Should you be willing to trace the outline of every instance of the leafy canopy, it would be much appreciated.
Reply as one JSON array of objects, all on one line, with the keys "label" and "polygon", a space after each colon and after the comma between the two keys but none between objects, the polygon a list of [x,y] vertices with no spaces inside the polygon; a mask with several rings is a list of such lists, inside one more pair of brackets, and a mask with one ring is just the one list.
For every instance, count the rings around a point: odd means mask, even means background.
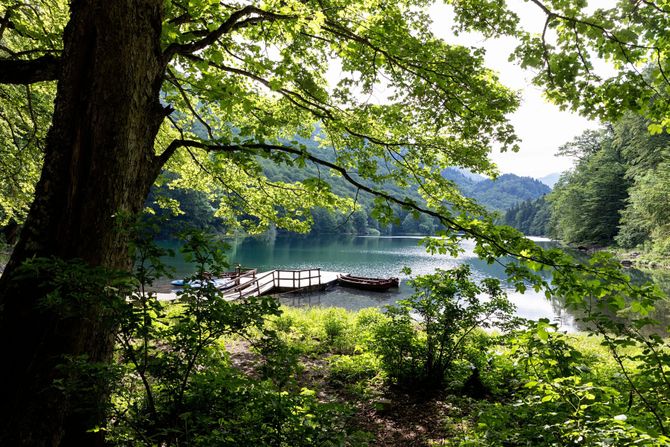
[{"label": "leafy canopy", "polygon": [[[484,67],[482,51],[444,43],[430,33],[426,1],[270,1],[225,3],[198,1],[165,1],[162,28],[163,57],[169,60],[162,84],[162,102],[175,109],[164,123],[156,143],[156,152],[164,155],[165,167],[181,175],[175,186],[187,186],[225,197],[218,215],[232,223],[245,214],[247,225],[261,230],[271,223],[304,231],[310,220],[306,207],[352,205],[335,198],[325,180],[331,175],[347,175],[367,186],[391,181],[403,185],[417,181],[422,184],[421,192],[430,205],[451,216],[443,201],[472,206],[439,174],[444,166],[461,166],[490,175],[496,170],[486,156],[494,144],[503,149],[516,149],[516,136],[504,117],[518,105],[516,95],[499,83],[495,74]],[[0,55],[10,60],[32,61],[45,56],[59,57],[62,49],[62,30],[70,12],[63,2],[43,2],[38,6],[23,4],[0,7],[4,25]],[[318,177],[293,184],[268,181],[261,173],[259,157],[300,168],[312,162],[324,168]],[[299,141],[312,138],[334,154],[327,163]],[[36,160],[35,153],[22,153],[19,142],[10,146],[14,154]],[[379,203],[377,213],[386,216],[389,197]],[[20,194],[4,191],[5,200],[17,200]],[[46,87],[43,100],[48,104],[54,92]],[[33,11],[49,11],[35,21]],[[29,173],[29,180],[36,180],[36,165]],[[44,121],[37,126],[44,135]],[[42,115],[48,122],[48,109]]]},{"label": "leafy canopy", "polygon": [[[639,111],[652,120],[650,131],[659,132],[670,124],[670,78],[669,43],[666,30],[670,27],[670,5],[665,1],[631,1],[603,2],[607,7],[589,8],[585,0],[531,0],[524,7],[537,7],[543,14],[545,19],[541,33],[533,33],[523,29],[516,13],[509,8],[509,3],[496,0],[450,0],[456,9],[459,29],[480,31],[487,36],[511,35],[519,39],[519,45],[512,57],[523,67],[538,70],[533,81],[544,89],[548,98],[558,104],[586,115],[612,121],[628,110]],[[603,61],[611,70],[603,69]]]}]

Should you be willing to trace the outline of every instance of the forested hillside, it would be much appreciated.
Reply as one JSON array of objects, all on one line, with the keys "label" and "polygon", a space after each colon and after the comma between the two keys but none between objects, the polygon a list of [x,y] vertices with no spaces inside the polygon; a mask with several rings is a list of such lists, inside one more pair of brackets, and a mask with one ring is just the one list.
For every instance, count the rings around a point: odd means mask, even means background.
[{"label": "forested hillside", "polygon": [[661,256],[670,255],[670,163],[670,135],[663,133],[649,134],[649,123],[639,116],[629,114],[612,124],[608,125],[597,131],[588,131],[561,148],[560,153],[577,157],[574,169],[564,174],[546,199],[525,202],[511,208],[505,215],[504,222],[530,234],[549,235],[570,244],[605,246],[618,246],[625,249],[637,248]]},{"label": "forested hillside", "polygon": [[[373,199],[369,194],[359,191],[350,183],[341,177],[333,176],[311,164],[299,170],[265,159],[258,158],[258,163],[269,181],[290,184],[311,179],[326,181],[332,192],[339,196],[351,199],[358,206],[354,212],[339,213],[317,207],[311,210],[311,233],[335,233],[383,235],[420,233],[431,234],[439,228],[439,222],[425,214],[417,216],[398,206],[392,207],[397,218],[395,223],[380,225],[373,212]],[[153,187],[146,205],[160,217],[175,216],[167,220],[161,233],[166,238],[187,222],[193,227],[217,231],[225,231],[225,224],[215,216],[218,206],[217,193],[209,197],[203,193],[184,188],[176,175],[166,171],[163,176],[164,181]],[[442,171],[442,176],[455,184],[464,195],[473,199],[490,211],[502,212],[526,200],[533,200],[548,193],[550,188],[537,180],[512,174],[503,174],[494,180],[454,168],[447,168]],[[392,194],[405,197],[419,203],[424,203],[415,185],[404,189],[393,183],[386,183],[383,188]],[[319,148],[315,140],[296,137],[297,141],[324,160],[333,160],[332,151],[327,148]]]},{"label": "forested hillside", "polygon": [[551,191],[549,187],[538,180],[533,179],[529,177],[522,177],[512,174],[504,174],[493,180],[487,179],[474,183],[470,186],[463,189],[464,194],[474,198],[481,204],[492,210],[500,211],[504,211],[522,201],[536,199],[543,196]]},{"label": "forested hillside", "polygon": [[515,227],[527,235],[532,236],[544,236],[550,234],[551,210],[550,204],[547,201],[545,196],[533,200],[529,200],[516,204],[507,210],[503,218],[503,224]]}]

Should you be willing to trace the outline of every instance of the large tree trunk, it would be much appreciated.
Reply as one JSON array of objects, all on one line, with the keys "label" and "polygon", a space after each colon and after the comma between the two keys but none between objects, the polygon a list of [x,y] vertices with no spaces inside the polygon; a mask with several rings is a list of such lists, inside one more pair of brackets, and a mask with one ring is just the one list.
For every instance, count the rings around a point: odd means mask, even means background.
[{"label": "large tree trunk", "polygon": [[158,99],[164,71],[160,45],[163,0],[74,0],[71,5],[71,18],[65,32],[62,71],[59,78],[53,123],[49,132],[44,167],[33,204],[12,257],[0,282],[0,339],[3,379],[0,385],[0,445],[91,445],[99,441],[96,435],[86,432],[102,422],[101,402],[107,401],[104,387],[73,394],[62,388],[69,377],[59,366],[68,357],[85,356],[90,363],[109,360],[113,345],[113,331],[99,315],[102,306],[92,306],[82,315],[64,318],[40,304],[47,291],[34,279],[17,279],[16,269],[25,260],[34,256],[80,259],[93,266],[125,269],[130,267],[125,237],[115,224],[115,214],[139,212],[160,167],[152,149],[158,128],[166,113]]}]

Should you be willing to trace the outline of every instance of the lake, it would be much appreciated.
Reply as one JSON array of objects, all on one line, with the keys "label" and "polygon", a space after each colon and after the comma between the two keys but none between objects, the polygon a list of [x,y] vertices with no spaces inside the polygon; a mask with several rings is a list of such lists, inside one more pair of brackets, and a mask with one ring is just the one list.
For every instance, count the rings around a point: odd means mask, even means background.
[{"label": "lake", "polygon": [[[529,319],[548,318],[557,322],[566,330],[575,330],[574,317],[565,311],[558,300],[547,300],[542,293],[537,293],[531,290],[522,295],[505,283],[504,267],[496,264],[490,265],[476,257],[472,251],[474,244],[468,241],[462,243],[464,251],[458,258],[442,255],[429,255],[419,243],[422,237],[418,236],[371,237],[335,236],[307,237],[285,236],[262,236],[245,238],[231,241],[230,264],[256,268],[260,271],[276,269],[302,269],[319,267],[325,271],[333,271],[371,277],[383,277],[396,276],[401,278],[401,287],[387,292],[369,292],[335,286],[323,292],[287,294],[280,297],[282,303],[294,306],[335,306],[353,310],[369,307],[380,307],[391,304],[410,295],[412,290],[405,281],[408,277],[400,272],[403,267],[410,267],[413,275],[431,273],[437,268],[450,268],[463,263],[470,265],[474,279],[478,280],[487,277],[499,278],[506,289],[510,300],[516,304],[518,315]],[[194,269],[177,256],[169,262],[177,269],[177,276],[190,275]],[[546,246],[554,243],[548,240],[537,240],[539,244]],[[165,242],[165,246],[169,245],[176,249],[177,244]]]}]

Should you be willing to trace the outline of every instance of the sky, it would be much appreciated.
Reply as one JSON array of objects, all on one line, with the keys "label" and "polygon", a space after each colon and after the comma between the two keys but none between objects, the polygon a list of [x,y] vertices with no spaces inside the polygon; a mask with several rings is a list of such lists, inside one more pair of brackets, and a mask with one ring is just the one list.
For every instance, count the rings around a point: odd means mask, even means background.
[{"label": "sky", "polygon": [[[469,33],[455,37],[452,30],[453,15],[445,4],[436,4],[429,12],[433,20],[432,32],[447,42],[486,48],[485,62],[488,67],[498,72],[501,82],[505,85],[520,92],[521,104],[518,110],[509,117],[521,141],[519,153],[510,152],[504,153],[494,150],[491,156],[501,173],[512,173],[523,176],[540,177],[553,173],[565,171],[572,166],[572,160],[566,157],[558,157],[554,155],[559,147],[588,129],[597,128],[600,124],[568,111],[561,111],[557,106],[546,101],[543,97],[541,89],[531,84],[533,73],[522,69],[513,63],[508,61],[508,57],[516,46],[513,38],[506,38],[485,40],[481,35]],[[526,2],[517,1],[512,3],[512,7],[519,15],[523,26],[527,29],[541,31],[544,21],[544,16],[536,6]]]}]

